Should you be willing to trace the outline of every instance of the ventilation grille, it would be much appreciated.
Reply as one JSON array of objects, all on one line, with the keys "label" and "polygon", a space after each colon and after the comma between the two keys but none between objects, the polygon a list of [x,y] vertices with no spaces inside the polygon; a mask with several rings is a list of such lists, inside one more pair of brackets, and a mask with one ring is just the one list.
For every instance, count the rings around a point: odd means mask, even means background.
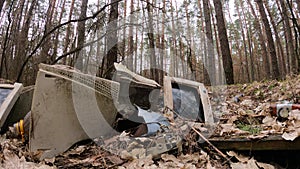
[{"label": "ventilation grille", "polygon": [[83,84],[94,89],[101,94],[106,97],[110,99],[118,100],[119,91],[120,87],[120,84],[116,82],[101,78],[81,73],[68,66],[60,65],[49,65],[41,64],[39,65],[40,69],[56,74],[63,78]]}]

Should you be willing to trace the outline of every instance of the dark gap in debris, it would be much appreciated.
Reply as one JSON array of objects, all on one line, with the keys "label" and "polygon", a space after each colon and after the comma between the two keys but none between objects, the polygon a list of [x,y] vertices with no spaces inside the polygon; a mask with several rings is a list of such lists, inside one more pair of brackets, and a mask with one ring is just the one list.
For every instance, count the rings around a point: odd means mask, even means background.
[{"label": "dark gap in debris", "polygon": [[[137,110],[135,110],[127,108],[128,109],[125,109],[120,112],[118,112],[118,114],[116,118],[115,126],[114,126],[117,131],[120,132],[126,131],[130,133],[131,134],[135,135],[136,134],[134,133],[139,134],[141,133],[135,133],[137,132],[138,132],[138,127],[142,125],[141,124],[145,123],[145,120],[141,117],[137,115]],[[125,116],[128,115],[127,117]]]},{"label": "dark gap in debris", "polygon": [[48,78],[57,78],[54,76],[49,74],[45,74],[45,77]]},{"label": "dark gap in debris", "polygon": [[150,101],[149,100],[149,96],[151,92],[154,89],[148,88],[134,87],[130,87],[129,89],[129,93],[130,103],[131,101],[132,105],[136,105],[144,109],[150,109],[151,105]]}]

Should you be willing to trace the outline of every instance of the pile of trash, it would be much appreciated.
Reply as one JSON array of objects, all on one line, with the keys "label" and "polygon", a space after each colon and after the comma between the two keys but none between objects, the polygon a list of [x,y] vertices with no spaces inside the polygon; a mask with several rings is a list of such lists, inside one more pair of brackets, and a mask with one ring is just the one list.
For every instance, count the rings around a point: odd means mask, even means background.
[{"label": "pile of trash", "polygon": [[[218,146],[215,146],[213,140],[224,140],[230,138],[246,138],[252,140],[258,140],[273,136],[279,136],[285,140],[294,141],[300,136],[300,76],[290,77],[283,81],[275,81],[255,82],[250,84],[210,87],[206,88],[200,83],[178,78],[165,77],[163,87],[155,82],[131,72],[123,66],[115,64],[117,72],[112,80],[103,79],[84,74],[70,67],[60,66],[41,65],[36,84],[34,88],[24,89],[21,84],[9,86],[9,92],[1,97],[3,103],[1,109],[4,113],[0,117],[1,126],[0,149],[0,168],[164,168],[274,168],[278,166],[258,162],[254,157],[227,150],[220,150]],[[8,86],[4,85],[5,91]],[[16,113],[22,110],[21,114]]]}]

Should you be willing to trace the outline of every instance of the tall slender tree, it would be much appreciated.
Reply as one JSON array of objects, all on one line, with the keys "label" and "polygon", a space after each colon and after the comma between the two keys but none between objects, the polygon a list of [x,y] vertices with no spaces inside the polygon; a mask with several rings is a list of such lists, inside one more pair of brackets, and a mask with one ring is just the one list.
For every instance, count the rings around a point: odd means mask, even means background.
[{"label": "tall slender tree", "polygon": [[[24,62],[25,59],[24,54],[27,55],[27,53],[29,53],[24,46],[28,46],[29,44],[29,35],[30,25],[32,21],[32,19],[34,12],[34,8],[35,8],[37,4],[37,0],[32,0],[32,1],[29,8],[26,13],[24,21],[24,24],[22,26],[19,36],[20,36],[19,43],[20,47],[18,51],[18,56],[22,56],[18,59],[22,62]],[[30,82],[31,81],[24,82],[24,86],[26,84],[33,84],[35,80],[36,79],[32,78],[34,80]]]},{"label": "tall slender tree", "polygon": [[[22,64],[23,57],[24,53],[20,53],[20,50],[24,52],[26,50],[20,49],[25,47],[19,42],[21,41],[19,41],[22,36],[19,32],[22,26],[22,24],[21,23],[23,18],[22,18],[25,8],[25,0],[19,0],[21,1],[17,1],[17,8],[13,11],[11,19],[11,26],[9,34],[10,39],[12,40],[9,46],[7,46],[7,49],[10,49],[3,55],[7,55],[6,58],[10,58],[6,60],[10,62],[11,63],[7,63],[8,71],[9,73],[10,71],[8,78],[11,79],[15,79],[17,72],[15,65],[19,65]],[[12,52],[8,55],[6,54],[10,52]]]},{"label": "tall slender tree", "polygon": [[[243,21],[245,25],[246,36],[247,38],[249,54],[249,60],[250,64],[248,65],[249,67],[250,76],[250,80],[253,81],[255,80],[254,63],[253,63],[254,58],[252,50],[253,50],[252,46],[251,29],[252,25],[248,23],[251,23],[251,18],[248,12],[246,13],[245,9],[243,8],[241,8],[241,9],[243,16]],[[245,6],[244,1],[242,0],[240,0],[240,3],[242,7]]]},{"label": "tall slender tree", "polygon": [[149,46],[150,64],[150,77],[156,81],[158,82],[158,76],[156,66],[155,48],[155,44],[153,22],[153,15],[152,2],[151,4],[150,0],[147,0],[147,5],[148,19],[147,17],[148,22],[147,24],[148,30],[147,34],[149,41]]},{"label": "tall slender tree", "polygon": [[187,59],[189,66],[191,70],[192,75],[191,78],[192,79],[196,81],[198,79],[197,64],[195,53],[194,43],[192,35],[192,29],[190,23],[190,16],[188,6],[188,2],[184,0],[185,14],[187,26],[187,38],[186,40],[188,44]]},{"label": "tall slender tree", "polygon": [[[213,43],[214,44],[212,31],[211,20],[211,11],[209,3],[209,0],[203,0],[203,7],[205,23],[205,27],[206,33],[205,31],[206,36],[206,40],[207,56],[206,60],[208,61],[207,68],[208,68],[209,76],[210,80],[209,80],[212,84],[216,84],[216,80],[215,71],[216,73],[215,66],[215,62],[214,47]],[[206,81],[208,82],[207,79]],[[206,78],[208,78],[207,76]]]},{"label": "tall slender tree", "polygon": [[162,84],[163,84],[164,73],[163,69],[164,71],[164,66],[165,50],[165,26],[166,10],[166,0],[163,0],[162,15],[162,20],[161,25],[162,31],[161,29],[160,45],[160,65],[159,70],[160,68],[159,75],[159,83]]},{"label": "tall slender tree", "polygon": [[233,64],[230,51],[227,33],[225,25],[225,22],[223,13],[222,4],[220,0],[213,0],[215,8],[217,22],[218,32],[222,54],[222,58],[225,75],[227,84],[232,84],[234,83]]},{"label": "tall slender tree", "polygon": [[[42,46],[42,49],[41,54],[39,60],[40,63],[50,63],[50,50],[52,47],[52,45],[51,36],[47,36],[45,39],[45,41]],[[44,34],[46,34],[52,29],[53,25],[53,17],[55,6],[57,0],[49,0],[49,5],[47,11],[46,21],[45,25]]]},{"label": "tall slender tree", "polygon": [[248,50],[246,41],[246,37],[245,32],[243,19],[241,15],[241,13],[239,7],[241,5],[237,4],[236,7],[237,7],[237,11],[240,24],[240,27],[239,27],[241,31],[242,38],[243,44],[242,42],[243,46],[244,58],[245,58],[246,66],[245,70],[246,72],[246,76],[247,82],[250,82],[251,80],[251,76],[250,74],[251,70],[249,68],[248,54]]},{"label": "tall slender tree", "polygon": [[[69,50],[68,49],[70,42],[71,26],[71,24],[68,24],[66,30],[65,38],[64,42],[63,53],[65,53]],[[69,22],[72,18],[74,8],[74,4],[75,0],[72,0],[71,3],[69,11],[68,21],[69,19]],[[69,63],[71,62],[67,63],[67,57],[64,57],[62,63],[65,64],[71,64]]]},{"label": "tall slender tree", "polygon": [[[85,25],[86,27],[85,21],[82,21],[78,23],[78,31],[77,29],[78,34],[77,43],[77,47],[82,47],[84,45],[85,41]],[[84,52],[81,50],[79,50],[79,51],[75,53],[74,58],[74,67],[75,65],[77,69],[82,70],[83,70],[83,60]],[[88,0],[82,0],[81,5],[81,10],[79,19],[82,19],[86,17],[87,8]]]},{"label": "tall slender tree", "polygon": [[[59,39],[60,29],[58,29],[55,34],[54,42],[53,53],[51,57],[51,64],[54,61],[58,52]],[[65,8],[66,0],[62,0],[61,10],[60,14],[58,18],[58,23],[60,24],[63,17],[64,12]]]},{"label": "tall slender tree", "polygon": [[300,15],[300,0],[296,0],[298,12]]},{"label": "tall slender tree", "polygon": [[118,24],[117,20],[119,15],[118,11],[119,1],[120,0],[111,0],[111,5],[108,24],[107,29],[106,43],[108,52],[107,53],[105,57],[103,62],[105,65],[104,69],[105,71],[103,75],[101,75],[110,80],[112,77],[112,73],[114,70],[114,62],[117,62],[118,54],[118,30],[117,32]]},{"label": "tall slender tree", "polygon": [[1,13],[5,0],[0,0],[0,13]]},{"label": "tall slender tree", "polygon": [[[282,17],[286,26],[285,31],[286,29],[287,40],[287,44],[290,56],[289,55],[290,63],[291,73],[297,73],[297,60],[295,48],[294,43],[295,41],[293,40],[292,29],[291,31],[292,26],[290,24],[290,17],[288,13],[288,8],[286,2],[283,0],[279,0],[280,4],[281,4],[282,14],[283,15]],[[298,32],[296,32],[295,34],[297,37]]]},{"label": "tall slender tree", "polygon": [[283,50],[280,39],[279,34],[278,30],[277,32],[277,27],[272,13],[267,2],[264,2],[265,6],[269,16],[271,24],[273,28],[275,39],[278,51],[278,53],[277,51],[279,63],[279,67],[281,74],[281,76],[285,76],[286,73],[285,66],[284,67],[285,63],[286,63],[283,54],[284,56]]},{"label": "tall slender tree", "polygon": [[[2,45],[1,44],[2,50],[1,54],[0,69],[0,77],[5,77],[8,79],[8,67],[6,63],[8,59],[7,60],[6,52],[8,47],[10,32],[9,34],[10,28],[10,27],[12,23],[11,17],[14,3],[14,1],[12,1],[9,6],[8,15],[8,22],[7,26],[5,30],[5,34],[4,39],[1,39],[4,41]],[[4,75],[5,73],[5,76]]]},{"label": "tall slender tree", "polygon": [[264,4],[263,4],[262,0],[255,0],[256,4],[257,3],[263,24],[264,24],[264,28],[266,33],[268,45],[269,50],[271,58],[272,68],[272,72],[271,77],[275,79],[280,79],[280,74],[278,65],[276,52],[274,42],[272,35],[272,33],[269,22],[267,16],[265,12]]},{"label": "tall slender tree", "polygon": [[133,24],[132,26],[133,20],[134,4],[133,0],[131,0],[130,3],[130,12],[129,21],[130,19],[129,36],[128,42],[129,50],[127,58],[128,57],[127,61],[129,62],[127,64],[129,69],[132,70],[133,70],[133,54],[134,48],[133,50],[134,46],[133,33]]},{"label": "tall slender tree", "polygon": [[[259,19],[255,12],[254,8],[250,0],[247,0],[249,6],[252,14],[254,17],[254,28],[257,30],[259,41],[261,48],[262,55],[264,66],[264,71],[266,75],[269,75],[270,73],[270,63],[268,58],[267,47],[266,49],[265,39],[262,33],[262,30],[260,26]],[[267,77],[269,76],[264,76]]]}]

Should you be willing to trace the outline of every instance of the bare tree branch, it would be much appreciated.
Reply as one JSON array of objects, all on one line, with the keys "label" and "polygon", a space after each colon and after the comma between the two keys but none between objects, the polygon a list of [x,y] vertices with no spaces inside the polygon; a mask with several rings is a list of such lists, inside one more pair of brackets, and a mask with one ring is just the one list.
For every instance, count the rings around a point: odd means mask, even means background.
[{"label": "bare tree branch", "polygon": [[88,46],[99,41],[100,40],[107,35],[105,34],[95,40],[89,42],[84,44],[84,45],[78,47],[60,56],[54,60],[51,64],[56,64],[57,62],[65,57],[67,57],[69,55],[79,51],[83,48]]},{"label": "bare tree branch", "polygon": [[[6,30],[5,41],[4,40],[2,55],[0,63],[0,78],[2,75],[3,67],[5,67],[6,73],[6,79],[8,75],[6,62],[6,54],[5,56],[8,41],[8,37],[10,33],[9,32],[10,27],[11,23],[11,14],[14,2],[13,0],[10,5],[9,11],[8,14],[8,22],[9,22]],[[4,61],[5,60],[5,63]]]},{"label": "bare tree branch", "polygon": [[[95,18],[109,6],[115,3],[118,3],[124,0],[118,0],[118,1],[104,5],[103,7],[91,16],[85,18],[79,19],[70,20],[64,23],[60,24],[56,26],[48,32],[44,34],[42,38],[35,48],[34,49],[30,54],[25,60],[21,67],[20,72],[19,70],[18,76],[16,80],[16,81],[20,81],[20,79],[22,75],[24,69],[30,58],[34,57],[33,56],[43,43],[44,41],[47,37],[58,29],[68,24],[76,22],[80,22]],[[79,51],[79,48],[78,49]]]}]

